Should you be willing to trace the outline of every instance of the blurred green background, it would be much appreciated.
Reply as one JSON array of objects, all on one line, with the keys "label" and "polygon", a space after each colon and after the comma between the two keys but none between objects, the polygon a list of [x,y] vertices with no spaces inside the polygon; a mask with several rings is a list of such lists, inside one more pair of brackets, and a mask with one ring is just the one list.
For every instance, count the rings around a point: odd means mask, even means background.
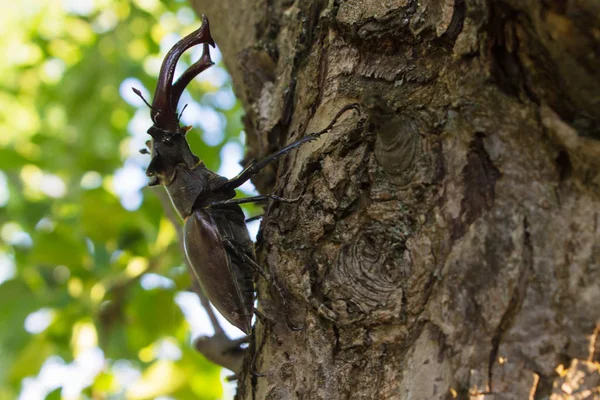
[{"label": "blurred green background", "polygon": [[[186,1],[134,0],[26,0],[2,3],[0,14],[0,103],[0,399],[208,399],[229,398],[221,383],[224,373],[191,348],[192,336],[213,333],[196,295],[189,291],[190,282],[173,224],[167,218],[155,189],[147,188],[144,170],[150,158],[137,152],[148,138],[146,130],[151,124],[147,107],[130,90],[135,85],[150,101],[163,56],[176,41],[201,25]],[[187,136],[195,153],[212,169],[228,177],[238,172],[243,150],[242,111],[232,91],[229,77],[220,63],[192,82],[179,105],[189,104],[181,120],[195,129]],[[200,56],[200,47],[182,57],[180,71]],[[220,53],[213,51],[213,60],[220,62]]]}]

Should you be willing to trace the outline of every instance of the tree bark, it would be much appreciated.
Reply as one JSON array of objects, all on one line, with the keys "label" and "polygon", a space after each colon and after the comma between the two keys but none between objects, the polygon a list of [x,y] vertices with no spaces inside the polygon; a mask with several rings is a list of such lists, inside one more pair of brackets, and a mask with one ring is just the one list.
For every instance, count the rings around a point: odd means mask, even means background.
[{"label": "tree bark", "polygon": [[[239,399],[527,399],[600,398],[600,171],[600,3],[596,0],[495,1],[473,0],[325,0],[317,1],[267,0],[190,0],[197,12],[209,15],[212,31],[244,107],[249,159],[263,157],[283,145],[326,126],[339,108],[358,101],[363,114],[346,113],[330,133],[298,150],[253,180],[260,192],[303,198],[296,204],[273,204],[268,208],[257,247],[258,260],[286,290],[290,308],[285,311],[275,289],[259,281],[259,306],[274,323],[256,324],[251,352],[239,381]],[[304,330],[292,331],[285,325],[285,314]]]}]

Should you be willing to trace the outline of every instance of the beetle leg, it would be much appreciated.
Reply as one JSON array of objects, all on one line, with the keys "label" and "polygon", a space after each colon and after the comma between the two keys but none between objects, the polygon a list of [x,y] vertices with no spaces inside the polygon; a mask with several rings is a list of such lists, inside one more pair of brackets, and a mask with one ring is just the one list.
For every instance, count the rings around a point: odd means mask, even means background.
[{"label": "beetle leg", "polygon": [[263,218],[264,215],[262,214],[260,215],[258,215],[245,219],[245,223],[247,223],[255,221],[260,219]]},{"label": "beetle leg", "polygon": [[254,337],[255,343],[255,350],[252,357],[250,369],[254,387],[256,384],[256,379],[260,377],[264,377],[265,375],[258,372],[256,368],[257,356],[258,358],[259,353],[259,349],[262,349],[266,342],[267,335],[262,335],[261,341],[257,349],[256,342],[256,337]]},{"label": "beetle leg", "polygon": [[301,197],[294,198],[292,199],[284,198],[274,195],[260,195],[246,198],[236,199],[231,199],[223,201],[219,201],[211,203],[209,207],[215,208],[223,206],[256,202],[262,202],[270,200],[280,201],[286,203],[293,203],[299,201]]},{"label": "beetle leg", "polygon": [[303,330],[305,327],[298,327],[292,323],[289,317],[289,307],[285,293],[281,286],[277,282],[273,276],[268,273],[261,267],[250,257],[244,253],[239,251],[237,246],[228,238],[224,237],[223,241],[229,251],[248,263],[251,266],[268,282],[276,289],[282,301],[287,325],[290,330],[295,331]]},{"label": "beetle leg", "polygon": [[307,142],[318,139],[323,134],[330,130],[337,121],[339,117],[347,111],[353,109],[357,111],[360,115],[360,110],[358,104],[350,104],[342,108],[325,128],[318,132],[312,133],[286,146],[258,162],[253,162],[235,177],[229,180],[224,187],[233,189],[239,187],[267,165],[277,160],[292,150]]},{"label": "beetle leg", "polygon": [[263,325],[266,325],[274,323],[274,321],[273,321],[261,312],[256,308],[254,308],[253,311],[256,316],[258,320],[260,320]]}]

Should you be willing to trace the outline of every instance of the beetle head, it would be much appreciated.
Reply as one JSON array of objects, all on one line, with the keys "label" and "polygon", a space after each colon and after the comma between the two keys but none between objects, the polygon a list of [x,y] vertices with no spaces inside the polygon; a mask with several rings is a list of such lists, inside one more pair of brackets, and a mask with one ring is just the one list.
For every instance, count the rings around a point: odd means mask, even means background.
[{"label": "beetle head", "polygon": [[[151,117],[154,124],[147,132],[153,138],[148,146],[151,151],[152,159],[146,172],[148,176],[154,177],[150,184],[167,184],[173,179],[176,165],[182,165],[191,170],[198,164],[199,160],[191,151],[185,137],[190,128],[180,126],[180,116],[177,112],[177,106],[184,89],[196,76],[214,64],[210,58],[209,45],[214,47],[215,43],[211,36],[208,18],[203,14],[203,22],[201,27],[185,37],[175,44],[166,55],[161,68],[157,85],[152,104],[149,104],[144,100],[151,110]],[[199,44],[203,44],[203,53],[199,60],[190,66],[174,84],[173,82],[176,65],[181,55],[188,49]],[[133,89],[135,93],[143,99],[139,90]]]},{"label": "beetle head", "polygon": [[165,185],[169,183],[173,180],[177,166],[182,165],[191,170],[199,163],[199,158],[193,154],[185,137],[185,135],[190,127],[178,127],[173,131],[165,131],[153,125],[147,132],[154,138],[147,144],[150,148],[152,157],[151,161],[146,171],[147,175],[154,178],[151,183]]}]

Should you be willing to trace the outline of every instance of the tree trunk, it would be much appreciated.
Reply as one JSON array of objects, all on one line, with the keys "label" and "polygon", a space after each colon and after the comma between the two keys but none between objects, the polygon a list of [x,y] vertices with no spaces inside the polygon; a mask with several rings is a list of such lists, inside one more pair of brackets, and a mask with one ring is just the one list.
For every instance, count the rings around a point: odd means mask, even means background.
[{"label": "tree trunk", "polygon": [[[304,135],[323,129],[342,106],[359,102],[363,114],[345,113],[330,133],[296,151],[253,181],[261,192],[301,198],[297,204],[273,204],[268,208],[257,248],[258,259],[288,293],[289,310],[285,310],[275,290],[262,280],[259,285],[259,306],[274,324],[257,324],[249,358],[239,381],[238,397],[244,399],[534,399],[600,398],[600,221],[600,3],[596,0],[495,1],[473,0],[302,0],[191,0],[196,11],[210,16],[211,28],[245,108],[248,158],[259,158]],[[285,315],[304,330],[292,331],[286,326]]]}]

